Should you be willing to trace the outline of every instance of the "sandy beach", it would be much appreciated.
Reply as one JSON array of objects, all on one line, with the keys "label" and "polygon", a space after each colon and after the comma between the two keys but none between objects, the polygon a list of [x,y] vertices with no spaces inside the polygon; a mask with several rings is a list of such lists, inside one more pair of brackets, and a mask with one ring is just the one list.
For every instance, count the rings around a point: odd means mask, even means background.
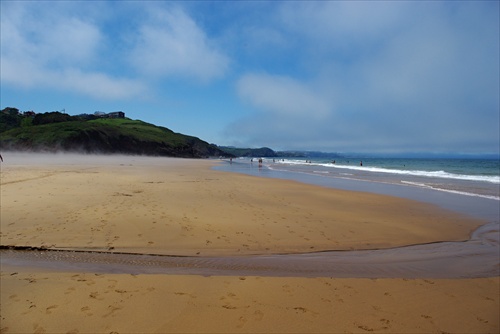
[{"label": "sandy beach", "polygon": [[[430,205],[393,197],[331,189],[284,180],[266,179],[209,169],[218,161],[118,156],[107,157],[75,155],[3,154],[5,160],[1,167],[1,245],[189,256],[246,256],[258,254],[281,254],[341,250],[377,249],[444,241],[464,241],[484,222]],[[277,277],[240,276],[146,275],[53,272],[41,269],[1,266],[0,333],[74,333],[287,332],[363,333],[368,332],[416,333],[495,333],[499,331],[499,278],[457,279],[389,279]]]}]

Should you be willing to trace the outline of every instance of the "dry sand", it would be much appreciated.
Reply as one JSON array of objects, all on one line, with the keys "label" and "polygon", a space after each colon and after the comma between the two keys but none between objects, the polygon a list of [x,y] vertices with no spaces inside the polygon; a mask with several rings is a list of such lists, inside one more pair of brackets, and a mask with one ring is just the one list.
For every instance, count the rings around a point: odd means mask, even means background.
[{"label": "dry sand", "polygon": [[43,156],[27,157],[23,155],[13,157],[2,165],[1,194],[2,205],[1,244],[94,249],[105,250],[113,247],[115,251],[185,255],[263,254],[348,249],[372,249],[447,240],[466,240],[474,229],[482,223],[437,208],[427,204],[418,204],[405,199],[323,188],[284,180],[275,180],[215,171],[208,168],[215,162],[195,160],[135,157],[57,156],[42,160]]},{"label": "dry sand", "polygon": [[19,273],[14,275],[4,272],[1,277],[2,283],[1,303],[2,333],[167,333],[196,332],[229,333],[246,332],[267,333],[271,332],[286,333],[300,332],[307,333],[360,333],[375,332],[410,333],[497,333],[499,328],[498,315],[499,278],[464,280],[341,279],[321,278],[221,277],[151,275],[116,275],[33,273]]},{"label": "dry sand", "polygon": [[[213,256],[282,253],[345,249],[371,249],[448,240],[465,240],[481,222],[429,205],[392,197],[328,189],[289,181],[265,179],[210,170],[213,161],[136,157],[57,156],[5,154],[1,177],[1,244],[180,255]],[[235,332],[421,332],[495,333],[499,331],[499,278],[448,280],[352,279],[258,277],[222,277],[54,273],[2,267],[0,332],[72,333]]]}]

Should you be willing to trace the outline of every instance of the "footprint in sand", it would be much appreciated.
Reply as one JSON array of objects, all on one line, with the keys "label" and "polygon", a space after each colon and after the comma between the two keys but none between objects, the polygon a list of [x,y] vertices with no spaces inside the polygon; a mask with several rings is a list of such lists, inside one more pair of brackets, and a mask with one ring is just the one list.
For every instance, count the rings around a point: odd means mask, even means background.
[{"label": "footprint in sand", "polygon": [[296,312],[297,313],[306,313],[307,311],[307,309],[303,307],[295,307],[293,308]]},{"label": "footprint in sand", "polygon": [[99,297],[99,293],[97,292],[91,292],[89,295],[90,298],[98,300],[103,300],[103,298],[97,298]]},{"label": "footprint in sand", "polygon": [[114,313],[122,309],[124,307],[119,306],[111,305],[108,306],[109,312],[103,315],[102,317],[105,318],[109,316],[114,316]]},{"label": "footprint in sand", "polygon": [[52,312],[51,310],[56,308],[59,306],[57,305],[52,305],[46,308],[46,314],[51,314]]},{"label": "footprint in sand", "polygon": [[34,334],[41,334],[46,333],[46,331],[44,327],[39,326],[39,324],[35,323],[33,326]]},{"label": "footprint in sand", "polygon": [[370,327],[362,325],[358,326],[357,327],[365,331],[369,331],[370,332],[374,331],[374,329]]},{"label": "footprint in sand", "polygon": [[476,319],[480,322],[486,323],[485,324],[489,322],[488,320],[483,319],[480,317],[476,317]]},{"label": "footprint in sand", "polygon": [[244,317],[242,315],[239,319],[239,325],[238,323],[237,328],[241,328],[246,324],[248,320]]},{"label": "footprint in sand", "polygon": [[197,297],[198,296],[188,293],[184,293],[180,292],[182,293],[174,293],[177,295],[184,296],[188,297],[192,299],[196,299]]},{"label": "footprint in sand", "polygon": [[83,312],[90,310],[90,307],[86,306],[84,307],[82,307],[81,310]]},{"label": "footprint in sand", "polygon": [[382,322],[385,326],[382,327],[382,329],[389,329],[391,327],[390,324],[390,320],[383,318],[379,320],[381,321],[379,322]]},{"label": "footprint in sand", "polygon": [[261,321],[263,319],[264,315],[264,313],[262,311],[258,310],[257,309],[254,313],[254,317],[256,321]]}]

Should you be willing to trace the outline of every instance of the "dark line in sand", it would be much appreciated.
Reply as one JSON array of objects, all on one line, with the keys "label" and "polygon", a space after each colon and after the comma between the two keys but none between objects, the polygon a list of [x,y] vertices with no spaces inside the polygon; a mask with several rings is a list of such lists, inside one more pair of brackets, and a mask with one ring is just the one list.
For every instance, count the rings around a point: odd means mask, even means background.
[{"label": "dark line in sand", "polygon": [[94,250],[69,250],[53,248],[22,246],[0,246],[0,262],[2,266],[15,267],[20,270],[29,270],[36,268],[54,271],[142,274],[188,274],[192,275],[269,276],[364,278],[467,278],[500,276],[500,234],[499,223],[489,223],[478,228],[467,241],[447,242],[437,242],[386,249],[342,251],[326,251],[296,254],[253,255],[239,256],[204,257],[117,252]]},{"label": "dark line in sand", "polygon": [[[111,254],[122,255],[138,255],[180,258],[201,258],[208,257],[201,255],[197,256],[193,255],[177,255],[169,254],[147,253],[126,252],[120,251],[112,251],[113,247],[107,249],[109,250],[96,250],[76,248],[60,248],[53,246],[48,247],[40,246],[5,245],[0,245],[0,250],[25,251],[41,251],[64,252],[89,253]],[[402,249],[409,247],[441,244],[446,242],[463,243],[470,241],[470,239],[467,240],[443,241],[435,241],[424,243],[419,243],[383,248],[371,248],[349,249],[333,249],[317,250],[298,252],[287,252],[258,254],[246,254],[240,255],[237,257],[266,256],[276,256],[299,255],[309,254],[334,253],[361,251],[378,251]]]}]

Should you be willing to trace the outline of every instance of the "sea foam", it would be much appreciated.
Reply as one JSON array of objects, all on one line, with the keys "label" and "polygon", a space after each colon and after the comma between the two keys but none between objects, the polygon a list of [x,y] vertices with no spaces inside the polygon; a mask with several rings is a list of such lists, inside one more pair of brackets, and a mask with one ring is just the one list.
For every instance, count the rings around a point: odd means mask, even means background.
[{"label": "sea foam", "polygon": [[500,184],[500,176],[492,175],[473,175],[457,174],[444,171],[445,170],[434,171],[402,169],[396,169],[379,167],[363,166],[340,164],[326,163],[310,162],[306,162],[302,160],[286,160],[277,162],[284,164],[297,165],[315,165],[329,168],[344,169],[358,171],[378,173],[395,174],[411,176],[416,176],[434,178],[452,179],[459,180],[474,181],[487,182],[495,184]]}]

